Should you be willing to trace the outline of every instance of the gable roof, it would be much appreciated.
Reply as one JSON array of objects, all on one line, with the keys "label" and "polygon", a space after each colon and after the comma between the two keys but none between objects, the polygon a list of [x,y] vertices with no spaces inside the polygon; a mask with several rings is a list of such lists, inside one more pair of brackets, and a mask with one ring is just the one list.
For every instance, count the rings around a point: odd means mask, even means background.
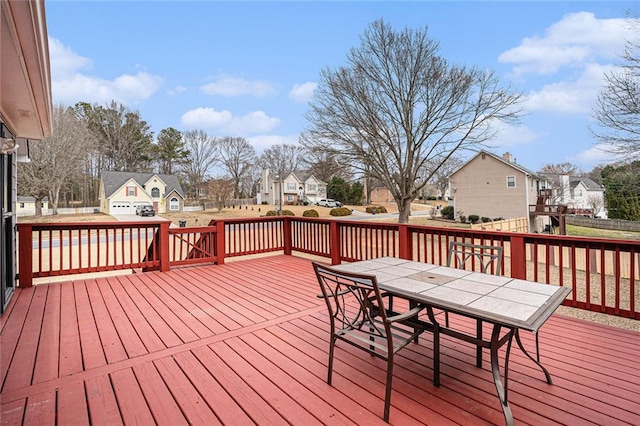
[{"label": "gable roof", "polygon": [[157,176],[166,186],[165,196],[166,195],[175,190],[184,199],[184,194],[182,188],[176,175],[171,175],[151,173],[138,173],[109,171],[102,171],[102,180],[104,187],[105,196],[109,197],[112,195],[128,181],[131,179],[133,180],[142,187],[153,177]]},{"label": "gable roof", "polygon": [[466,162],[453,171],[450,175],[451,177],[456,173],[474,160],[479,156],[483,154],[491,156],[492,158],[505,164],[523,173],[542,180],[546,179],[535,172],[515,162],[508,161],[502,157],[487,151],[482,150]]},{"label": "gable roof", "polygon": [[575,188],[579,183],[581,183],[589,190],[604,190],[604,188],[591,179],[587,177],[570,177],[570,184],[571,188]]}]

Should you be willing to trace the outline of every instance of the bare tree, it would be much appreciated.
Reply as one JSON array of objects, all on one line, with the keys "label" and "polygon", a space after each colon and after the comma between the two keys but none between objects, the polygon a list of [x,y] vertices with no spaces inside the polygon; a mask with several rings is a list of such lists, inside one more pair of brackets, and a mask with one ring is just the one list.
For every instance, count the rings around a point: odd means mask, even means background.
[{"label": "bare tree", "polygon": [[439,44],[427,36],[427,31],[406,29],[397,33],[383,21],[379,20],[371,24],[361,38],[361,46],[350,51],[347,57],[348,65],[335,70],[323,69],[318,87],[311,102],[307,118],[311,125],[305,146],[310,149],[323,149],[341,156],[355,167],[363,170],[368,167],[370,176],[378,180],[392,193],[399,210],[399,223],[407,223],[409,216],[411,202],[444,163],[459,150],[477,148],[495,135],[492,124],[498,121],[515,121],[519,115],[518,105],[521,95],[501,86],[494,72],[483,69],[451,65],[438,54]]},{"label": "bare tree", "polygon": [[199,198],[199,189],[203,189],[202,187],[206,176],[210,173],[211,169],[216,163],[218,154],[217,139],[208,135],[203,130],[194,130],[183,133],[184,144],[189,153],[186,160],[182,166],[182,172],[194,198]]},{"label": "bare tree", "polygon": [[[270,170],[274,175],[273,177],[277,184],[282,185],[284,179],[300,165],[303,157],[304,149],[300,146],[288,144],[277,144],[265,150],[258,161],[262,168]],[[283,189],[280,185],[276,200],[276,204],[282,211],[282,196]]]},{"label": "bare tree", "polygon": [[234,181],[231,179],[226,179],[221,178],[217,179],[213,179],[207,182],[206,186],[209,197],[212,199],[218,210],[218,212],[221,212],[226,204],[226,200],[227,201],[232,198],[233,193],[234,189]]},{"label": "bare tree", "polygon": [[240,198],[241,194],[241,184],[244,177],[254,168],[257,158],[256,152],[254,148],[245,138],[235,137],[224,137],[218,140],[219,148],[219,163],[233,182],[233,198]]},{"label": "bare tree", "polygon": [[[333,177],[338,177],[351,182],[353,175],[350,164],[345,160],[340,157],[334,152],[323,149],[312,148],[306,151],[306,155],[302,161],[311,173],[318,179],[325,182],[330,182]],[[303,133],[299,139],[300,145],[305,144],[305,140],[309,135]],[[314,143],[307,143],[308,146],[314,147]]]},{"label": "bare tree", "polygon": [[67,185],[73,177],[78,175],[93,144],[92,134],[82,121],[78,119],[73,109],[59,105],[54,108],[52,117],[53,131],[51,136],[39,142],[30,144],[30,163],[19,163],[19,193],[32,196],[36,199],[36,215],[40,217],[42,213],[40,205],[45,196],[49,196],[49,202],[53,210],[52,214],[57,215],[59,197],[61,189]]},{"label": "bare tree", "polygon": [[[438,167],[434,173],[433,173],[431,182],[437,189],[439,195],[444,198],[446,192],[448,188],[449,182],[449,176],[457,169],[465,163],[461,158],[456,156],[452,156]],[[428,173],[429,167],[427,167],[426,173]]]},{"label": "bare tree", "polygon": [[552,186],[552,195],[551,199],[553,204],[561,203],[566,203],[569,197],[570,187],[570,179],[567,177],[576,176],[582,176],[585,174],[583,170],[577,166],[569,162],[565,162],[561,163],[548,163],[544,165],[538,170],[538,174],[544,177]]},{"label": "bare tree", "polygon": [[604,197],[599,194],[592,194],[587,197],[587,203],[589,207],[592,211],[594,216],[598,216],[598,215],[604,208]]},{"label": "bare tree", "polygon": [[614,71],[605,74],[605,85],[599,95],[593,110],[592,116],[599,127],[590,129],[598,142],[606,147],[607,151],[623,156],[628,160],[640,159],[640,19],[630,17],[629,21],[635,40],[627,40],[625,49],[621,56],[623,63],[621,67]]},{"label": "bare tree", "polygon": [[94,133],[101,156],[101,170],[130,171],[150,171],[152,162],[152,133],[146,121],[142,120],[138,111],[132,111],[124,105],[113,101],[106,106],[92,105],[85,103],[78,103],[75,108],[77,114],[85,120],[89,129]]}]

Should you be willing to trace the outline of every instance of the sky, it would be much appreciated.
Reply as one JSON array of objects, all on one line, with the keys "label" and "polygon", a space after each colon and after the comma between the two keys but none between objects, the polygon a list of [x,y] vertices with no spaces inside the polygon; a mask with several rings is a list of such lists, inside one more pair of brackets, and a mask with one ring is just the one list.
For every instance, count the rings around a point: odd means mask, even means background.
[{"label": "sky", "polygon": [[509,151],[520,165],[535,171],[547,163],[571,162],[586,171],[613,160],[605,149],[599,148],[589,130],[594,102],[603,84],[603,73],[614,70],[631,32],[624,19],[627,13],[640,17],[640,1],[406,1],[79,1],[47,0],[46,7],[54,104],[72,105],[80,101],[103,105],[115,100],[140,113],[156,136],[163,128],[173,127],[181,131],[200,129],[212,136],[235,136],[247,138],[259,153],[276,143],[296,144],[301,133],[310,125],[304,117],[322,70],[345,66],[348,50],[359,47],[361,35],[374,20],[383,19],[398,31],[405,28],[424,29],[440,44],[440,55],[454,64],[495,70],[502,83],[523,93],[525,114],[519,124],[502,127],[491,143],[491,151],[499,155]]}]

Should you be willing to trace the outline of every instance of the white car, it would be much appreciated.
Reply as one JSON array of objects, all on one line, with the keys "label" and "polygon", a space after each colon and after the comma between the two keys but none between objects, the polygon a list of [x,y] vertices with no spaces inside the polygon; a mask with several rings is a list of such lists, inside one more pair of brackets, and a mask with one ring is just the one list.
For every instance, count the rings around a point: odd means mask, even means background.
[{"label": "white car", "polygon": [[318,202],[318,206],[329,207],[333,208],[337,207],[337,204],[335,200],[331,199],[320,199]]}]

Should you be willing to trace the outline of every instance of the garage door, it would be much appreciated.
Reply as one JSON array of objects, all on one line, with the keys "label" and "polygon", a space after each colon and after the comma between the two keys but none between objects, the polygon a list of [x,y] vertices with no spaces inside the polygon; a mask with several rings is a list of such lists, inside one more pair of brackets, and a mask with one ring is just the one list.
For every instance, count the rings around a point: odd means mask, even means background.
[{"label": "garage door", "polygon": [[135,212],[132,208],[130,202],[121,202],[115,201],[111,203],[110,214],[135,214]]}]

